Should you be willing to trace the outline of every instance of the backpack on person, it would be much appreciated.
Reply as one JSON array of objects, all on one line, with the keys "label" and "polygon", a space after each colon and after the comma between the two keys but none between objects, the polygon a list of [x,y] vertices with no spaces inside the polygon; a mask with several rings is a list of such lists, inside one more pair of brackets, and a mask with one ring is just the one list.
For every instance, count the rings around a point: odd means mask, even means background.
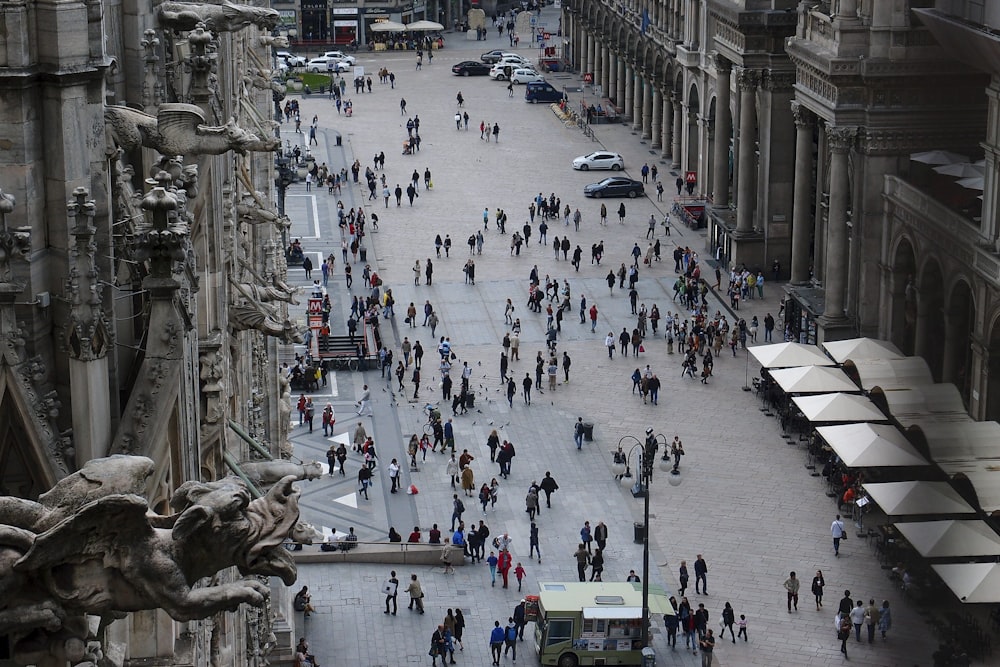
[{"label": "backpack on person", "polygon": [[464,503],[459,499],[456,502],[456,506],[459,514],[464,513],[465,509]]}]

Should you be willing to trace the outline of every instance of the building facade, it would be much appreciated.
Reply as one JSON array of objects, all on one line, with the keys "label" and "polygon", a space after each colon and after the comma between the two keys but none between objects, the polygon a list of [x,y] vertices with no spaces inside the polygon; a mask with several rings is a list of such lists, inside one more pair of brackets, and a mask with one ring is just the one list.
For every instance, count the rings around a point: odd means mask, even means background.
[{"label": "building facade", "polygon": [[[151,510],[169,515],[171,497],[185,482],[218,480],[231,472],[228,463],[280,455],[287,441],[289,400],[277,372],[277,344],[298,340],[298,327],[287,319],[287,305],[296,293],[287,287],[281,232],[285,224],[272,202],[275,151],[281,146],[269,119],[274,100],[284,95],[269,72],[278,12],[249,5],[68,0],[55,2],[0,2],[0,119],[0,470],[0,495],[32,500],[90,460],[116,454],[143,455],[156,464],[146,492]],[[260,664],[291,652],[290,603],[278,585],[266,606],[216,614],[202,620],[175,621],[162,610],[139,611],[100,629],[98,640],[111,664]],[[19,652],[23,634],[0,632],[0,664],[25,664]],[[68,658],[56,649],[38,665],[66,665]],[[218,573],[223,583],[240,577],[233,569]]]},{"label": "building facade", "polygon": [[[800,3],[793,0],[671,0],[626,2],[567,0],[563,2],[564,54],[570,66],[587,75],[649,145],[682,176],[694,175],[697,195],[710,202],[706,251],[726,265],[760,269],[786,283],[785,338],[809,343],[863,335],[892,339],[906,352],[925,356],[937,381],[955,382],[974,418],[1000,418],[1000,378],[992,380],[991,367],[1000,372],[1000,272],[997,255],[996,148],[998,130],[997,39],[989,28],[1000,9],[977,0],[880,2],[873,0],[834,0]],[[949,151],[983,176],[960,185],[929,152]]]}]

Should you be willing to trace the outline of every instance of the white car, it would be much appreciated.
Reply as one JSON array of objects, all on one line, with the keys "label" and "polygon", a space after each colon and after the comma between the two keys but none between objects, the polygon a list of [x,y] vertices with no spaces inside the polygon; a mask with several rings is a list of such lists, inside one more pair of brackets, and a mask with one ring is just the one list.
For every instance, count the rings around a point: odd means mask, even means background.
[{"label": "white car", "polygon": [[508,79],[508,70],[511,75],[516,71],[520,70],[527,71],[537,74],[530,65],[505,63],[501,62],[492,67],[489,75],[491,79],[498,81],[504,81]]},{"label": "white car", "polygon": [[307,63],[307,59],[304,57],[295,55],[287,51],[277,51],[276,56],[279,61],[283,61],[289,68],[300,67],[304,67]]},{"label": "white car", "polygon": [[346,54],[341,51],[329,51],[322,54],[326,57],[334,58],[348,63],[352,66],[356,64],[356,58],[352,55]]},{"label": "white car", "polygon": [[608,170],[619,171],[624,168],[624,160],[620,154],[606,151],[597,151],[590,154],[578,157],[573,160],[573,168],[576,170],[586,171],[591,170]]},{"label": "white car", "polygon": [[543,76],[538,73],[534,70],[529,68],[519,68],[512,71],[510,79],[515,84],[524,84],[541,81],[545,80]]},{"label": "white car", "polygon": [[335,58],[324,56],[311,59],[307,64],[306,69],[310,72],[314,73],[327,72],[344,72],[350,70],[352,65],[346,61]]},{"label": "white car", "polygon": [[506,55],[499,60],[495,65],[508,65],[514,67],[530,67],[531,63],[527,60],[519,55],[514,54],[512,55]]}]

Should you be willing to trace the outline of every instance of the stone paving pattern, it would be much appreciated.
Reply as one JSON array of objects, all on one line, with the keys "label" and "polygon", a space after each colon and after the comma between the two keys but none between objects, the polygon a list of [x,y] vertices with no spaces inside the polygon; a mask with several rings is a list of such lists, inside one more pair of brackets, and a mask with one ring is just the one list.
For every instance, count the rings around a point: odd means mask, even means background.
[{"label": "stone paving pattern", "polygon": [[[494,536],[508,530],[514,539],[513,555],[527,570],[523,593],[537,593],[537,581],[576,580],[574,552],[582,522],[605,520],[610,530],[604,580],[623,581],[630,569],[642,570],[641,546],[632,542],[633,521],[641,520],[642,504],[612,478],[611,453],[623,435],[642,436],[647,427],[684,442],[683,485],[671,488],[658,470],[652,484],[651,565],[654,582],[676,591],[679,560],[706,556],[711,596],[688,594],[693,606],[705,602],[715,628],[725,600],[748,618],[750,643],[718,642],[714,665],[841,665],[843,660],[831,626],[841,592],[892,603],[893,627],[888,642],[849,644],[850,660],[867,665],[928,665],[936,644],[929,627],[887,578],[864,540],[850,539],[834,559],[828,527],[836,511],[821,480],[807,474],[804,449],[782,441],[778,422],[760,413],[758,400],[740,388],[760,370],[740,351],[735,359],[725,347],[710,385],[680,379],[680,356],[668,356],[663,335],[647,339],[639,359],[608,356],[602,342],[606,333],[636,326],[624,291],[607,292],[606,271],[624,261],[634,241],[645,251],[648,215],[663,219],[676,175],[627,125],[594,126],[599,144],[562,125],[546,105],[526,105],[521,87],[508,99],[505,83],[452,76],[450,65],[507,44],[506,38],[466,42],[449,33],[446,48],[417,72],[412,54],[359,54],[358,63],[373,75],[383,65],[396,72],[396,89],[375,82],[372,94],[353,95],[354,117],[339,116],[331,102],[317,95],[301,99],[303,128],[318,114],[321,145],[312,149],[319,160],[335,168],[385,151],[390,188],[406,184],[414,168],[421,173],[421,192],[414,206],[367,206],[367,192],[354,185],[341,195],[347,209],[361,205],[380,216],[380,231],[369,235],[369,259],[397,298],[396,318],[382,327],[397,349],[405,334],[426,348],[420,402],[396,395],[378,372],[333,374],[331,386],[316,394],[316,432],[295,428],[292,437],[299,457],[323,461],[327,446],[318,417],[327,399],[338,410],[336,432],[354,434],[354,401],[365,381],[373,388],[374,417],[362,419],[375,438],[382,463],[369,502],[354,495],[359,456],[351,453],[346,474],[303,484],[302,513],[308,521],[343,531],[354,525],[362,540],[383,540],[390,524],[406,538],[413,526],[449,528],[452,492],[445,471],[446,456],[430,452],[417,473],[406,470],[405,442],[424,425],[423,399],[439,399],[435,344],[427,328],[404,325],[405,305],[430,299],[441,319],[437,334],[450,336],[459,359],[472,365],[477,408],[455,419],[458,449],[472,452],[477,486],[498,474],[484,442],[493,427],[518,450],[496,509],[484,517]],[[384,616],[381,589],[390,567],[362,565],[301,565],[299,582],[310,586],[318,612],[304,624],[321,664],[377,666],[427,662],[430,635],[449,607],[461,607],[466,617],[465,650],[455,654],[460,664],[487,665],[492,620],[506,621],[522,593],[490,587],[485,565],[461,567],[446,576],[440,567],[416,570],[425,592],[425,617],[406,610],[409,567],[396,566],[401,585],[399,617]],[[558,349],[572,356],[571,381],[524,404],[519,393],[511,410],[498,389],[504,299],[512,298],[523,327],[520,361],[510,363],[515,379],[534,369],[535,351],[544,349],[544,316],[525,309],[529,270],[537,263],[540,274],[571,280],[574,309],[565,319]],[[573,172],[570,159],[602,147],[624,154],[628,175],[637,178],[643,161],[658,165],[666,190],[663,204],[651,199],[626,200],[627,222],[619,227],[614,213],[620,200],[609,200],[609,226],[599,226],[599,201],[584,199],[581,188],[604,174]],[[497,206],[508,211],[508,233],[525,223],[529,202],[539,191],[556,195],[584,214],[580,232],[568,232],[585,253],[579,274],[537,242],[537,229],[519,257],[509,256],[510,234],[500,237],[492,221]],[[338,256],[329,288],[336,304],[332,324],[344,331],[348,308],[332,195],[299,183],[289,187],[287,205],[294,222],[292,233],[313,257]],[[680,228],[667,238],[658,226],[665,261],[640,271],[639,302],[672,311],[672,241],[706,254],[703,234]],[[530,562],[524,498],[531,480],[540,480],[549,469],[561,487],[538,519],[543,563]],[[434,234],[452,235],[452,258],[435,260],[434,286],[412,286],[412,262],[434,256]],[[631,393],[630,372],[649,363],[664,383],[659,406],[645,405]],[[492,213],[483,254],[476,257],[476,286],[465,285],[461,268],[468,257],[467,238],[481,228],[483,207]],[[702,656],[666,648],[659,619],[653,636],[659,665],[697,665]],[[779,287],[768,282],[765,300],[744,302],[739,314],[746,318],[778,312]],[[416,484],[419,495],[391,494],[385,468],[393,456],[403,462],[404,484]],[[423,144],[415,156],[400,156],[407,117],[420,115]],[[792,569],[804,580],[799,612],[787,614],[782,583]],[[601,311],[597,334],[578,322],[576,309],[581,291]],[[578,415],[596,424],[595,440],[576,452],[571,429]],[[817,613],[807,587],[816,569],[823,569],[827,584],[826,607]],[[471,118],[469,131],[456,131],[453,119],[459,89]],[[500,123],[500,144],[482,142],[477,131],[480,120]],[[607,252],[600,268],[589,264],[591,244],[603,238]],[[519,647],[522,664],[539,664],[528,640]],[[482,518],[475,498],[466,498],[466,523]],[[555,86],[579,86],[576,76],[549,74]],[[423,190],[423,168],[432,170],[434,190]],[[285,123],[282,139],[307,141]],[[562,236],[567,228],[553,222],[548,237]],[[308,285],[300,268],[290,269],[291,279]],[[407,116],[399,116],[399,98],[407,99]],[[363,264],[354,264],[356,294]],[[712,309],[725,307],[713,296]]]}]

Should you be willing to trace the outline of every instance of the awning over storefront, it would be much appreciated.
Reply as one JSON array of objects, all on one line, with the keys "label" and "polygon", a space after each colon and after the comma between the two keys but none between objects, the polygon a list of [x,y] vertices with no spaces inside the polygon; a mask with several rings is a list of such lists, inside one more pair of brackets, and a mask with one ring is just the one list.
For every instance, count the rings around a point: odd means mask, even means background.
[{"label": "awning over storefront", "polygon": [[877,386],[886,391],[896,389],[907,389],[921,385],[928,385],[934,383],[930,370],[925,360],[920,357],[908,357],[900,359],[886,359],[850,360],[844,363],[843,368],[849,376],[858,378],[861,387],[867,391]]},{"label": "awning over storefront", "polygon": [[975,514],[975,509],[967,502],[946,482],[914,481],[874,483],[862,484],[865,490],[884,512],[888,516],[925,515],[950,515]]},{"label": "awning over storefront", "polygon": [[797,396],[792,399],[809,421],[814,423],[884,421],[888,418],[866,397],[842,393],[832,393],[812,396]]},{"label": "awning over storefront", "polygon": [[896,528],[917,551],[925,558],[948,558],[978,556],[1000,556],[1000,537],[986,522],[979,520],[946,520],[944,521],[912,522],[903,522],[896,524]]},{"label": "awning over storefront", "polygon": [[836,366],[835,362],[824,354],[815,346],[796,343],[779,343],[770,345],[757,346],[749,348],[749,353],[765,368],[788,368],[800,366]]},{"label": "awning over storefront", "polygon": [[861,390],[839,369],[827,366],[802,366],[771,371],[771,375],[774,380],[786,393],[797,394],[839,392],[860,392]]},{"label": "awning over storefront", "polygon": [[403,24],[391,21],[385,21],[372,24],[369,29],[374,32],[399,32],[407,30],[407,26],[403,25]]},{"label": "awning over storefront", "polygon": [[922,423],[943,422],[948,423],[972,421],[965,409],[961,395],[955,385],[948,383],[938,383],[927,385],[919,385],[909,389],[904,389],[873,392],[873,396],[877,394],[884,397],[891,415],[904,427]]},{"label": "awning over storefront", "polygon": [[427,20],[421,20],[407,25],[405,29],[412,31],[440,31],[444,29],[443,25],[439,23]]},{"label": "awning over storefront", "polygon": [[825,350],[837,363],[842,363],[848,360],[893,359],[901,359],[907,357],[895,345],[888,341],[868,338],[855,338],[855,339],[827,342],[822,345]]},{"label": "awning over storefront", "polygon": [[848,468],[925,466],[931,465],[927,461],[895,426],[866,423],[837,425],[816,427],[816,431],[829,445]]},{"label": "awning over storefront", "polygon": [[1000,602],[1000,565],[993,563],[961,563],[959,564],[936,564],[931,566],[945,583],[963,603],[995,603]]}]

